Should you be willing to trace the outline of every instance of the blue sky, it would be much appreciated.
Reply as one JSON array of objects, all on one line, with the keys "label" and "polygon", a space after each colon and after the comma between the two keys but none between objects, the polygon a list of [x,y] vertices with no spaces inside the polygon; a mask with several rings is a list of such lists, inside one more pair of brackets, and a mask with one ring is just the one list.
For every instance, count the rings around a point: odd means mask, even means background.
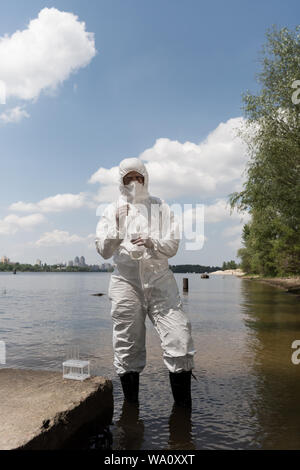
[{"label": "blue sky", "polygon": [[[105,194],[112,194],[113,169],[123,158],[143,156],[149,167],[155,193],[171,202],[205,203],[210,216],[205,224],[206,240],[202,249],[196,252],[186,252],[183,245],[172,263],[190,262],[215,265],[236,257],[242,224],[238,218],[221,214],[222,203],[231,190],[239,189],[242,181],[236,174],[246,163],[241,144],[228,142],[226,136],[242,114],[241,94],[248,89],[257,90],[255,76],[259,69],[259,51],[265,40],[265,30],[275,24],[292,28],[296,26],[300,8],[297,1],[242,1],[114,0],[64,1],[12,0],[2,5],[0,21],[0,37],[8,36],[0,51],[0,77],[6,84],[10,93],[5,104],[0,105],[1,194],[0,207],[0,255],[6,255],[13,260],[34,263],[37,258],[48,263],[71,260],[77,255],[84,255],[89,263],[104,262],[93,248],[93,234],[97,225],[96,204],[104,201],[103,188],[107,190]],[[25,33],[30,21],[36,19],[45,8],[55,8],[49,31],[54,35],[45,37],[39,57],[31,40]],[[178,190],[177,175],[172,176],[173,185],[168,193],[164,188],[169,184],[166,166],[179,160],[181,154],[186,190]],[[163,171],[154,171],[158,139],[165,139],[163,153],[165,166]],[[61,195],[61,206],[54,212],[50,200],[47,208],[38,202]],[[100,168],[108,169],[108,181],[96,177],[94,185],[88,181]],[[18,43],[11,50],[12,38],[18,29],[22,33],[21,40],[26,42],[26,48]],[[63,52],[69,67],[64,76],[56,57]],[[40,85],[39,73],[44,80],[48,73],[49,83],[57,71],[58,80],[49,87]],[[201,151],[206,156],[205,165],[212,156],[212,164],[200,173]],[[66,207],[63,195],[81,195],[79,204],[76,198]],[[25,98],[17,86],[26,87],[32,94]],[[35,76],[29,73],[33,55],[37,72]],[[186,141],[194,144],[192,154],[183,146]],[[215,185],[208,189],[204,180],[215,179]],[[40,26],[48,24],[48,9]],[[75,51],[82,46],[81,53],[73,57],[72,44]],[[194,164],[198,172],[189,183]],[[67,12],[76,16],[61,18],[61,12]],[[13,79],[11,70],[15,71],[22,78]],[[94,47],[91,36],[83,36],[87,32],[94,34]],[[79,31],[79,22],[85,22],[85,27]],[[219,160],[224,166],[215,171]],[[60,31],[55,25],[62,19]],[[24,206],[11,206],[20,201]],[[57,237],[46,236],[55,231]],[[221,175],[226,172],[226,183]]]}]

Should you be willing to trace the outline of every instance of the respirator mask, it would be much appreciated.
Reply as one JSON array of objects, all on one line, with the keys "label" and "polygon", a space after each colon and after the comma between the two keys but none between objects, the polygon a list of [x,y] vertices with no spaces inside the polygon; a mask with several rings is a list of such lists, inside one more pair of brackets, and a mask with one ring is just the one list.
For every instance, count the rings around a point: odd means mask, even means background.
[{"label": "respirator mask", "polygon": [[146,199],[149,195],[149,194],[145,186],[137,181],[133,181],[127,185],[124,185],[124,194],[127,198],[128,202],[133,203],[139,203]]}]

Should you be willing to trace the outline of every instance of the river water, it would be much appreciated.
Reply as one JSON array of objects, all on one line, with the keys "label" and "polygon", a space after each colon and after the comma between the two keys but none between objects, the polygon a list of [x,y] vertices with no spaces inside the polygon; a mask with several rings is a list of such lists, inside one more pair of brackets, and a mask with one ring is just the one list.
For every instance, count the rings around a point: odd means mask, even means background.
[{"label": "river water", "polygon": [[[113,380],[115,406],[112,426],[108,428],[111,449],[187,449],[300,449],[300,366],[292,363],[292,342],[300,338],[300,321],[299,298],[268,285],[231,276],[210,275],[210,279],[201,279],[199,274],[175,274],[181,292],[183,277],[189,277],[189,292],[182,295],[184,307],[190,318],[196,350],[194,373],[198,380],[192,380],[193,409],[191,414],[173,408],[168,373],[163,363],[159,340],[149,320],[147,320],[147,365],[140,378],[140,407],[132,409],[122,408],[122,390],[112,364],[113,353],[111,341],[112,327],[110,315],[110,304],[107,294],[110,273],[19,273],[15,276],[10,273],[0,273],[0,340],[6,342],[7,363],[1,367],[60,370],[71,346],[79,346],[82,357],[91,360],[91,374],[107,376]],[[95,442],[95,436],[89,436],[89,443]],[[91,296],[95,293],[104,293],[103,297]]]}]

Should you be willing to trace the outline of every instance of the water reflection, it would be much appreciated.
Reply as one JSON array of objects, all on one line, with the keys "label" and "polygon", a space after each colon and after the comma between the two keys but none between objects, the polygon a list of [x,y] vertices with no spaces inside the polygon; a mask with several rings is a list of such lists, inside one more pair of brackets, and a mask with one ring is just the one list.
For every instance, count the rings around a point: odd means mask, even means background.
[{"label": "water reflection", "polygon": [[[144,436],[145,426],[144,422],[140,417],[140,408],[138,404],[134,404],[124,401],[119,419],[114,426],[113,435],[114,450],[138,450],[148,448],[144,446]],[[192,411],[178,406],[174,404],[168,421],[168,426],[169,434],[167,447],[171,450],[192,450],[196,448],[192,436],[192,424],[191,419]]]},{"label": "water reflection", "polygon": [[[190,416],[172,408],[171,393],[167,371],[163,363],[160,341],[151,324],[147,324],[147,365],[141,376],[140,409],[125,409],[120,384],[113,367],[112,333],[109,302],[107,295],[96,297],[89,294],[107,291],[110,275],[103,273],[48,273],[26,273],[15,276],[0,272],[0,290],[6,288],[7,294],[0,296],[0,340],[7,342],[7,367],[59,370],[67,348],[73,343],[79,346],[83,356],[91,361],[92,374],[106,376],[113,380],[115,405],[114,423],[106,434],[94,431],[90,442],[91,448],[104,447],[136,449],[258,449],[300,448],[300,367],[291,363],[291,343],[300,336],[299,302],[296,297],[268,285],[239,279],[232,276],[211,277],[207,280],[201,280],[198,274],[189,275],[189,292],[182,296],[184,308],[190,316],[197,353],[195,357],[195,372],[199,382],[192,381],[193,410]],[[182,275],[176,274],[178,285],[182,293]]]},{"label": "water reflection", "polygon": [[253,282],[244,281],[242,288],[243,300],[241,306],[244,316],[243,320],[248,330],[246,346],[248,363],[251,362],[253,376],[255,377],[256,391],[251,398],[251,406],[259,424],[254,438],[258,446],[264,449],[300,449],[300,404],[299,400],[300,390],[300,367],[295,366],[291,361],[292,350],[291,345],[295,339],[300,339],[299,309],[297,307],[297,298],[272,287]]},{"label": "water reflection", "polygon": [[169,450],[191,450],[196,449],[192,436],[192,424],[191,420],[192,412],[190,409],[186,409],[178,406],[174,403],[172,410],[169,420]]},{"label": "water reflection", "polygon": [[144,425],[143,421],[139,417],[139,404],[129,403],[126,401],[124,401],[120,417],[116,424],[114,439],[114,448],[117,450],[139,450],[141,449],[144,437]]}]

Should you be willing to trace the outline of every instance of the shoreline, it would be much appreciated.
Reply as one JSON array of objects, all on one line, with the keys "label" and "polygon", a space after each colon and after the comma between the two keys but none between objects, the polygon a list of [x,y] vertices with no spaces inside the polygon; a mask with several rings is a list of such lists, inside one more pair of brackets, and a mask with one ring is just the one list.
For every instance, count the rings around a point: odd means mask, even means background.
[{"label": "shoreline", "polygon": [[300,276],[282,277],[264,277],[259,275],[251,274],[253,275],[244,273],[241,269],[236,269],[234,270],[216,271],[208,274],[219,275],[234,275],[242,279],[261,282],[283,290],[288,293],[292,293],[300,296]]},{"label": "shoreline", "polygon": [[278,288],[285,291],[285,292],[300,295],[300,276],[290,277],[280,277],[272,278],[262,277],[258,275],[246,275],[246,274],[241,277],[242,279],[258,281]]}]

